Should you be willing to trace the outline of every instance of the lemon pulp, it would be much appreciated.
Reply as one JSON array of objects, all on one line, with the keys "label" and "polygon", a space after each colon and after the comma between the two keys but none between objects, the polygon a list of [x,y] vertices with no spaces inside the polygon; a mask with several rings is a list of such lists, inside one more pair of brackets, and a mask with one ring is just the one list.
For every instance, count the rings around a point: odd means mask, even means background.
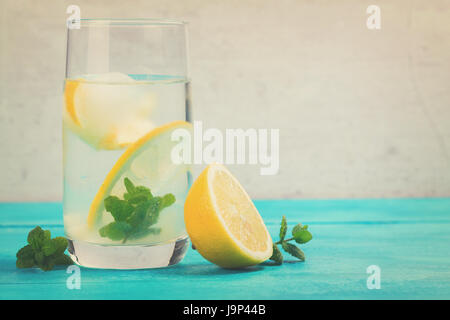
[{"label": "lemon pulp", "polygon": [[207,167],[193,184],[186,199],[184,209],[186,229],[194,245],[200,254],[208,260],[220,266],[228,268],[238,268],[258,264],[268,259],[272,254],[272,240],[262,219],[250,198],[238,181],[223,165],[213,164]]}]

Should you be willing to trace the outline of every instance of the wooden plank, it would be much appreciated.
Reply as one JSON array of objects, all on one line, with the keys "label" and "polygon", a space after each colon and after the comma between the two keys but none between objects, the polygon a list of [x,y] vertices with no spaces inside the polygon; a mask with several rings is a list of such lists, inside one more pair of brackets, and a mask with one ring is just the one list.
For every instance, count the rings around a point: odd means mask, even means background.
[{"label": "wooden plank", "polygon": [[[108,299],[126,298],[133,299],[450,299],[450,199],[402,199],[398,200],[329,200],[325,201],[273,200],[255,201],[273,237],[277,235],[281,215],[285,213],[291,226],[298,222],[308,223],[315,239],[303,247],[308,259],[305,263],[286,263],[279,267],[266,264],[244,270],[225,270],[217,267],[204,260],[196,251],[190,250],[183,262],[170,268],[150,270],[124,271],[81,269],[82,290],[69,290],[66,286],[67,274],[64,268],[48,272],[37,270],[19,270],[15,268],[15,252],[25,243],[27,232],[37,224],[49,227],[54,235],[63,235],[61,204],[0,204],[0,240],[3,245],[0,250],[0,298],[89,299],[93,298]],[[381,269],[381,290],[368,290],[366,284],[367,277],[366,268],[370,265],[378,265]]]}]

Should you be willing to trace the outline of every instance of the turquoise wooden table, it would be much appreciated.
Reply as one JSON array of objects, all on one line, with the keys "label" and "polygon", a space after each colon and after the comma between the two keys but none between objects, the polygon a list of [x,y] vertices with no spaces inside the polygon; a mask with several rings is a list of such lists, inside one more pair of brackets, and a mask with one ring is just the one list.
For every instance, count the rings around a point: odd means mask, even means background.
[{"label": "turquoise wooden table", "polygon": [[[66,285],[67,275],[65,268],[46,272],[35,269],[19,270],[15,268],[15,253],[25,242],[28,231],[37,225],[50,229],[54,235],[63,235],[62,210],[60,203],[0,203],[0,299],[241,299],[450,299],[450,199],[405,199],[401,200],[349,200],[303,201],[299,200],[255,201],[273,237],[277,236],[281,215],[286,215],[291,228],[297,222],[308,224],[314,236],[314,240],[303,247],[308,261],[273,266],[266,264],[240,271],[225,270],[217,267],[204,260],[196,251],[190,249],[185,259],[178,265],[163,269],[128,271],[81,269],[81,290],[69,290]],[[365,270],[371,265],[378,265],[381,271],[381,289],[368,290],[366,282],[368,275]]]}]

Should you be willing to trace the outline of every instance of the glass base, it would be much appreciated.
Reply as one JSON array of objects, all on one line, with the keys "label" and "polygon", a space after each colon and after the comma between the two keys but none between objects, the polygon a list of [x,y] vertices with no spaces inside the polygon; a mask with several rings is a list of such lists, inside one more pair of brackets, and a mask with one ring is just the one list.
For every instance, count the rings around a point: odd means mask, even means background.
[{"label": "glass base", "polygon": [[135,269],[158,268],[165,267],[176,264],[182,260],[186,253],[189,243],[188,236],[180,238],[173,242],[152,245],[120,246],[101,245],[77,240],[69,240],[68,251],[73,261],[80,266],[91,268],[112,269]]}]

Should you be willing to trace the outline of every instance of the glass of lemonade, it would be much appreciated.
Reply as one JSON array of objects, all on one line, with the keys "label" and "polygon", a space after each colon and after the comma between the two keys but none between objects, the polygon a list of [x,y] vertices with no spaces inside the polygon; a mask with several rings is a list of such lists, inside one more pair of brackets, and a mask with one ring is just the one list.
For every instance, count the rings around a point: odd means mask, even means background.
[{"label": "glass of lemonade", "polygon": [[188,245],[183,216],[183,206],[190,185],[191,175],[189,165],[172,162],[171,152],[178,141],[172,137],[176,129],[191,130],[189,122],[189,83],[187,69],[187,40],[185,23],[176,21],[144,19],[82,19],[79,25],[69,23],[67,46],[66,78],[64,87],[63,120],[63,150],[64,184],[63,208],[65,233],[69,241],[69,252],[73,260],[80,265],[94,268],[133,269],[163,267],[178,263],[184,256]]}]

